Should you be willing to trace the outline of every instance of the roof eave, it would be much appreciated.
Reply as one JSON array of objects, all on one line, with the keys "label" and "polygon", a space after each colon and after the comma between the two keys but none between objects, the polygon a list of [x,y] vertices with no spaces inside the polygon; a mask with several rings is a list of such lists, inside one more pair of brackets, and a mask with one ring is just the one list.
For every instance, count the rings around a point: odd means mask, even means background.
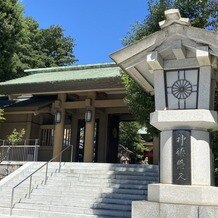
[{"label": "roof eave", "polygon": [[[207,44],[210,50],[209,49],[210,54],[216,57],[218,56],[218,33],[213,32],[198,28],[189,26],[185,26],[177,23],[174,23],[169,26],[144,38],[133,44],[115,52],[110,55],[110,56],[117,64],[120,68],[134,79],[145,91],[153,94],[154,89],[153,86],[153,82],[150,80],[152,72],[149,68],[146,61],[147,56],[150,52],[155,51],[156,48],[169,39],[169,37],[176,36],[181,37],[179,36],[185,37],[189,40],[195,41],[200,44]],[[137,70],[137,65],[142,64],[146,67]]]},{"label": "roof eave", "polygon": [[0,86],[1,92],[7,95],[19,94],[42,94],[46,93],[50,94],[54,93],[81,92],[94,91],[103,90],[112,90],[110,89],[116,90],[123,89],[124,87],[120,78],[121,77],[113,77],[111,78],[104,78],[95,80],[93,79],[89,80],[71,81],[64,81],[52,83],[48,82],[40,83],[32,83],[14,84],[2,85]]}]

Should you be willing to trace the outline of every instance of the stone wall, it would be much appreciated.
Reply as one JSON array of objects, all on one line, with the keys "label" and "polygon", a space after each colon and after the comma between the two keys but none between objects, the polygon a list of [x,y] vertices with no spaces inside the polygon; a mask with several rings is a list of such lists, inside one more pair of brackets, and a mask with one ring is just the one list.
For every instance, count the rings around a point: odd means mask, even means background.
[{"label": "stone wall", "polygon": [[22,163],[0,163],[0,180],[7,176],[8,175],[16,170],[24,164]]}]

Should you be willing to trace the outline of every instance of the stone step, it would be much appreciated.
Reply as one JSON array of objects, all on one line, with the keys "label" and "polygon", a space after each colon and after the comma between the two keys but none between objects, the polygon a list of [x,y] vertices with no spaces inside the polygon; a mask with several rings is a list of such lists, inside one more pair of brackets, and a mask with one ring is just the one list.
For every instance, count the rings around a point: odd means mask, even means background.
[{"label": "stone step", "polygon": [[[25,203],[29,203],[29,201],[34,202],[39,204],[44,202],[44,201],[49,205],[51,204],[56,205],[54,204],[63,205],[73,205],[78,203],[78,198],[66,198],[59,199],[61,198],[46,199],[42,196],[38,195],[39,196],[32,196],[30,201],[28,198],[25,198],[21,199],[21,202]],[[88,198],[83,198],[79,199],[79,202],[83,204],[87,203],[88,204],[99,203],[120,205],[131,205],[132,201],[131,199],[123,199],[105,198],[107,197],[100,199],[102,198],[90,197]]]},{"label": "stone step", "polygon": [[[72,172],[76,173],[77,172],[89,172],[98,171],[103,173],[104,172],[109,172],[122,173],[120,172],[127,173],[134,173],[132,172],[141,173],[156,173],[159,171],[156,169],[149,169],[141,167],[136,168],[134,167],[100,167],[73,167],[73,165],[69,167],[65,166],[63,166],[61,167],[61,171]],[[50,169],[54,169],[56,168],[52,168]]]},{"label": "stone step", "polygon": [[[18,209],[14,208],[12,212],[12,216],[9,215],[10,211],[9,208],[0,208],[0,210],[1,218],[40,218],[52,218],[56,217],[61,218],[71,218],[69,217],[78,218],[95,218],[100,217],[97,215],[87,214],[83,214],[77,213],[79,214],[74,213],[72,216],[72,213],[65,213],[46,211],[39,211],[24,209]],[[105,216],[101,216],[101,218],[106,218]],[[108,218],[108,216],[106,217]]]},{"label": "stone step", "polygon": [[[15,189],[13,216],[21,217],[20,216],[44,218],[56,217],[61,218],[76,217],[80,218],[97,217],[131,217],[131,204],[133,200],[147,200],[147,183],[154,183],[158,181],[158,170],[157,166],[110,164],[82,163],[66,163],[61,166],[61,173],[56,172],[60,163],[49,163],[48,179],[46,185],[43,184],[45,176],[45,167],[33,175],[32,185],[33,189],[29,200],[27,196],[29,184],[29,180],[25,181],[22,185]],[[30,164],[24,170],[19,172],[0,187],[0,214],[7,216],[9,211],[12,187],[22,180],[43,164],[43,162]]]},{"label": "stone step", "polygon": [[77,208],[86,209],[86,208],[93,209],[105,209],[125,211],[131,211],[131,204],[117,204],[98,202],[80,202],[80,200],[75,201],[70,204],[66,204],[61,202],[52,202],[51,204],[47,204],[46,201],[44,202],[35,201],[31,199],[24,199],[26,200],[15,204],[15,208],[26,208],[26,206],[27,204],[29,208],[32,208],[40,210],[46,210],[46,209],[57,212],[62,212],[63,208],[65,208],[64,212],[71,212],[73,207],[73,209]]},{"label": "stone step", "polygon": [[59,173],[53,174],[54,177],[64,178],[68,179],[75,178],[108,178],[112,179],[115,178],[120,179],[137,180],[145,180],[145,178],[151,180],[157,180],[158,178],[159,177],[155,174],[147,174],[149,175],[141,174],[135,175],[134,173],[128,174],[108,172],[106,173],[95,173],[95,174],[91,172],[87,173],[62,173],[62,171],[59,175]]},{"label": "stone step", "polygon": [[[126,211],[102,209],[90,209],[84,208],[70,207],[66,209],[66,206],[60,206],[56,207],[48,206],[42,206],[42,207],[38,205],[24,204],[21,203],[14,206],[16,207],[13,210],[13,214],[20,215],[22,214],[26,216],[28,215],[31,217],[50,217],[51,214],[55,215],[55,212],[58,216],[62,214],[67,215],[68,213],[68,217],[74,217],[74,214],[87,215],[96,215],[101,216],[101,215],[105,216],[116,217],[131,217],[131,213],[130,211]],[[47,214],[47,216],[44,215]]]},{"label": "stone step", "polygon": [[[10,184],[10,183],[4,186],[0,187],[0,193],[3,192],[4,192],[12,190],[13,187],[15,187],[16,183],[14,184]],[[21,190],[28,189],[30,184],[29,180],[27,181],[26,181],[15,188],[15,190]],[[33,179],[31,185],[32,188],[36,188],[38,186],[42,184],[44,184],[44,180],[40,180],[36,181]]]},{"label": "stone step", "polygon": [[[160,168],[156,165],[152,165],[136,164],[123,164],[117,163],[119,164],[109,163],[87,163],[75,162],[69,163],[71,162],[65,162],[64,165],[65,168],[87,168],[91,169],[95,168],[100,169],[104,169],[108,170],[115,169],[145,169],[149,171],[150,170],[157,170]],[[54,164],[54,162],[51,163]]]},{"label": "stone step", "polygon": [[[9,208],[11,204],[11,196],[8,196],[8,198],[4,197],[1,197],[0,206],[0,208]],[[23,195],[23,198],[19,196],[17,196],[14,198],[14,202],[19,202],[22,200],[20,199],[25,199]]]},{"label": "stone step", "polygon": [[[147,194],[147,190],[130,189],[114,188],[107,188],[97,187],[94,189],[93,189],[89,187],[83,187],[80,186],[76,187],[68,187],[67,190],[68,193],[71,194],[79,192],[92,193],[101,193],[99,192],[106,193],[116,193],[131,194],[135,194],[142,195]],[[56,187],[57,186],[49,185],[45,185],[47,186],[41,185],[36,188],[38,189],[34,189],[33,192],[44,192],[49,193],[49,192],[53,193],[55,191],[55,193],[64,194],[66,193],[66,187],[58,187],[58,189],[55,189]]]},{"label": "stone step", "polygon": [[78,183],[85,184],[89,183],[90,184],[99,184],[99,185],[103,183],[104,184],[108,184],[106,183],[113,184],[126,184],[145,185],[156,182],[154,181],[156,180],[151,181],[143,180],[136,180],[120,179],[116,179],[98,178],[75,178],[73,177],[69,180],[64,179],[66,178],[54,177],[53,176],[52,181],[57,182],[62,182],[67,185],[67,184],[72,185]]},{"label": "stone step", "polygon": [[[82,187],[90,187],[94,188],[98,187],[107,188],[115,188],[132,189],[147,190],[147,185],[141,185],[125,183],[121,184],[115,183],[92,183],[92,184],[85,182],[64,182],[61,184],[65,187],[75,187],[75,188],[79,186]],[[55,186],[57,183],[56,181],[52,180],[48,180],[47,184]]]},{"label": "stone step", "polygon": [[156,176],[158,175],[157,171],[148,171],[144,169],[137,169],[133,170],[135,169],[117,170],[112,170],[96,169],[68,169],[62,168],[60,172],[65,174],[67,173],[71,173],[69,174],[73,173],[84,174],[84,173],[103,174],[107,173],[109,170],[109,173],[126,174],[130,174],[130,175],[134,173],[134,172],[139,174],[152,175],[156,175]]},{"label": "stone step", "polygon": [[36,196],[44,196],[45,199],[52,200],[56,198],[63,199],[69,199],[67,200],[78,198],[78,199],[81,198],[85,199],[86,198],[110,198],[119,199],[136,200],[143,200],[147,197],[144,195],[139,195],[129,194],[111,193],[102,193],[94,195],[91,193],[92,194],[80,193],[75,193],[74,195],[66,196],[59,195],[55,193],[50,194],[44,193],[34,192],[31,194],[31,198],[33,198]]}]

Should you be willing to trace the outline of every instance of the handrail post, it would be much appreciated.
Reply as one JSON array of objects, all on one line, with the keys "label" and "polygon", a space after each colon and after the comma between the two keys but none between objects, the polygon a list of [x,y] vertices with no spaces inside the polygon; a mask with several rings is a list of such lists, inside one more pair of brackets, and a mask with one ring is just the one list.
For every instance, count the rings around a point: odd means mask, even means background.
[{"label": "handrail post", "polygon": [[29,190],[28,194],[28,198],[30,198],[31,191],[32,181],[32,176],[30,176]]},{"label": "handrail post", "polygon": [[73,156],[73,146],[71,144],[71,151],[70,162],[72,162]]},{"label": "handrail post", "polygon": [[45,177],[44,186],[46,184],[47,180],[48,167],[48,163],[47,162],[46,167]]},{"label": "handrail post", "polygon": [[13,205],[14,193],[14,188],[12,188],[11,202],[10,209],[10,217],[12,214]]},{"label": "handrail post", "polygon": [[38,158],[38,147],[39,146],[35,145],[34,150],[34,160],[32,160],[36,162]]},{"label": "handrail post", "polygon": [[59,168],[58,172],[60,173],[61,167],[62,156],[62,152],[60,155]]}]

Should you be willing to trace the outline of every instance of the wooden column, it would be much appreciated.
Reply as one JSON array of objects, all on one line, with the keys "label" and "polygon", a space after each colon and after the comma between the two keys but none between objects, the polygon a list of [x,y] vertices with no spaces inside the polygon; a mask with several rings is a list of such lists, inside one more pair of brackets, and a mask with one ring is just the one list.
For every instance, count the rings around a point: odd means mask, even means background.
[{"label": "wooden column", "polygon": [[32,120],[32,114],[28,114],[27,116],[26,129],[25,137],[27,140],[31,138],[31,126],[32,122],[31,124]]},{"label": "wooden column", "polygon": [[75,111],[72,116],[71,131],[71,143],[73,146],[73,161],[77,160],[76,159],[76,153],[77,145],[78,141],[77,141],[78,125],[78,113],[77,115]]},{"label": "wooden column", "polygon": [[101,114],[100,112],[99,119],[99,134],[98,151],[98,162],[100,162],[105,163],[106,161],[106,155],[107,139],[107,130],[108,118],[108,114],[106,112],[102,112]]},{"label": "wooden column", "polygon": [[94,93],[90,93],[88,96],[89,99],[91,99],[91,106],[86,109],[91,110],[92,114],[91,120],[90,122],[86,122],[85,133],[85,139],[84,156],[84,162],[92,162],[93,160],[93,147],[94,141],[95,123],[95,111],[94,102],[96,94]]},{"label": "wooden column", "polygon": [[[55,109],[61,112],[61,122],[55,124],[54,138],[53,155],[53,159],[56,156],[61,152],[62,148],[63,140],[64,136],[64,132],[65,116],[65,109],[63,108],[63,104],[66,100],[66,94],[58,94],[58,100],[60,103],[59,105],[55,105],[56,108]],[[55,160],[57,161],[60,159],[58,158]]]},{"label": "wooden column", "polygon": [[153,163],[154,165],[158,165],[159,163],[159,138],[158,137],[154,137],[153,140]]}]

